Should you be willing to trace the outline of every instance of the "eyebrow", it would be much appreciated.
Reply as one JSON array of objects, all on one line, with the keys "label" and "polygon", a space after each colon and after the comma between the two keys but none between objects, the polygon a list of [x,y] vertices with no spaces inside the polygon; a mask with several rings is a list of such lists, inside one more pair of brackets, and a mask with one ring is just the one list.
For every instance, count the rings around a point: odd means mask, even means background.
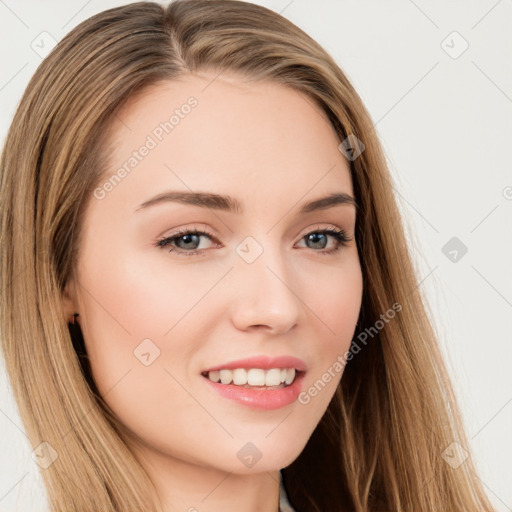
[{"label": "eyebrow", "polygon": [[[211,193],[180,191],[170,191],[156,195],[138,206],[135,211],[139,211],[155,205],[171,202],[175,202],[205,208],[241,214],[243,210],[242,204],[236,199],[230,196]],[[337,192],[309,202],[302,206],[299,213],[304,214],[319,210],[324,210],[339,205],[351,205],[357,209],[357,204],[354,198],[348,194],[343,192]]]}]

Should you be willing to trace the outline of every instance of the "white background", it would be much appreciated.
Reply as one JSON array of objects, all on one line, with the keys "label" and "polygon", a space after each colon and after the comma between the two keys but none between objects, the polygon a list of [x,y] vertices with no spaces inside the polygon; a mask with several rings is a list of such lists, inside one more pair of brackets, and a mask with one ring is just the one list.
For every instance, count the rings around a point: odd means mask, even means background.
[{"label": "white background", "polygon": [[[335,58],[363,99],[375,123],[386,152],[417,263],[419,283],[431,307],[431,312],[456,385],[473,454],[484,485],[498,512],[512,510],[512,313],[512,181],[510,148],[512,140],[512,2],[508,0],[456,1],[446,2],[437,0],[337,1],[276,0],[255,2],[280,12],[311,35]],[[2,142],[24,88],[42,58],[36,53],[62,37],[84,19],[104,9],[127,3],[123,1],[74,0],[28,1],[0,0],[0,135]],[[45,510],[44,493],[38,468],[31,458],[31,450],[9,391],[4,368],[0,369],[0,512]],[[451,237],[456,237],[468,247],[468,252],[454,263],[441,250]]]}]

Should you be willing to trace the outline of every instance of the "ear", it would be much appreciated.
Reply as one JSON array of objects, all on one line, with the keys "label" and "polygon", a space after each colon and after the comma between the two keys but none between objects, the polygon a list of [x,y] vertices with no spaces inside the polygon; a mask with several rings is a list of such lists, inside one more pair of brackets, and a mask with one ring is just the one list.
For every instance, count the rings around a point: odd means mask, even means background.
[{"label": "ear", "polygon": [[70,323],[74,323],[74,314],[78,313],[77,306],[76,289],[73,278],[67,282],[63,291],[62,298],[63,309],[66,322]]}]

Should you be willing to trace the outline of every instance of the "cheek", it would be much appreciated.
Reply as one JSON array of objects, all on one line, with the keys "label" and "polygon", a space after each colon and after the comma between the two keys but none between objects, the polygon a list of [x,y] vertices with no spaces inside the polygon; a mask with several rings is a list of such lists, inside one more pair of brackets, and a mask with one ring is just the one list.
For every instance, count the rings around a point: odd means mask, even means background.
[{"label": "cheek", "polygon": [[186,313],[194,311],[194,307],[218,278],[214,275],[200,277],[174,271],[167,274],[163,265],[158,269],[145,265],[135,259],[119,257],[101,278],[95,275],[93,266],[81,272],[81,283],[88,292],[81,295],[80,308],[84,312],[81,324],[92,373],[99,392],[116,416],[127,429],[141,438],[156,440],[163,438],[171,445],[183,444],[184,454],[194,449],[183,442],[183,433],[172,428],[176,423],[176,411],[192,420],[187,431],[193,438],[200,437],[201,428],[208,428],[208,416],[201,414],[185,389],[189,388],[187,366],[200,340],[204,338]]},{"label": "cheek", "polygon": [[[99,391],[114,397],[113,386],[121,387],[121,378],[125,388],[131,381],[139,383],[128,393],[134,398],[133,403],[143,400],[149,403],[158,400],[154,390],[169,388],[172,379],[165,370],[186,374],[190,362],[203,341],[214,317],[211,289],[225,273],[225,269],[218,266],[193,270],[189,265],[185,272],[165,261],[166,254],[160,253],[157,259],[150,264],[142,256],[135,254],[126,255],[118,254],[101,260],[115,262],[99,267],[93,264],[96,259],[88,258],[90,264],[81,270],[80,281],[86,291],[80,296],[81,325],[94,379]],[[160,408],[161,403],[155,403],[156,411]],[[203,320],[197,323],[198,316]]]},{"label": "cheek", "polygon": [[156,259],[146,258],[136,255],[119,255],[115,259],[110,255],[109,260],[116,262],[108,265],[108,270],[98,274],[93,264],[82,272],[81,281],[89,292],[82,294],[85,316],[89,330],[89,339],[93,348],[104,350],[106,343],[124,352],[129,348],[133,349],[138,343],[147,338],[158,340],[171,336],[173,331],[183,323],[188,321],[190,315],[226,270],[219,267],[193,270],[189,267],[182,270],[177,266],[165,260],[166,254],[160,253]]},{"label": "cheek", "polygon": [[324,330],[321,338],[323,346],[321,351],[317,352],[318,356],[323,358],[330,357],[342,350],[348,349],[355,329],[361,306],[363,285],[362,280],[362,273],[357,253],[352,253],[342,261],[339,266],[329,268],[321,271],[311,272],[305,275],[315,276],[303,281],[303,296],[307,298],[305,302],[310,310],[312,320],[318,327],[319,331]]},{"label": "cheek", "polygon": [[318,421],[327,407],[342,377],[346,361],[346,357],[354,335],[361,305],[363,285],[362,274],[358,258],[354,257],[346,260],[338,267],[329,269],[328,273],[322,274],[317,272],[317,287],[313,287],[311,282],[307,282],[307,288],[309,292],[307,304],[311,311],[310,321],[315,327],[315,345],[311,354],[311,358],[314,362],[305,380],[303,393],[299,397],[298,402],[309,410],[309,416]]}]

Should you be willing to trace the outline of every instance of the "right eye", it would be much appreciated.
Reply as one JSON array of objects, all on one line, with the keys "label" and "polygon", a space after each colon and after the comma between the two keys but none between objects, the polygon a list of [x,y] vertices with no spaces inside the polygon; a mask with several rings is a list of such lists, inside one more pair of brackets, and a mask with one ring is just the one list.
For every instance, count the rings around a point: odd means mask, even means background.
[{"label": "right eye", "polygon": [[211,241],[213,239],[213,235],[207,232],[193,229],[195,230],[184,230],[160,240],[156,244],[159,248],[170,247],[169,252],[173,251],[187,256],[194,255],[203,254],[206,248],[201,246],[201,238],[205,237]]}]

